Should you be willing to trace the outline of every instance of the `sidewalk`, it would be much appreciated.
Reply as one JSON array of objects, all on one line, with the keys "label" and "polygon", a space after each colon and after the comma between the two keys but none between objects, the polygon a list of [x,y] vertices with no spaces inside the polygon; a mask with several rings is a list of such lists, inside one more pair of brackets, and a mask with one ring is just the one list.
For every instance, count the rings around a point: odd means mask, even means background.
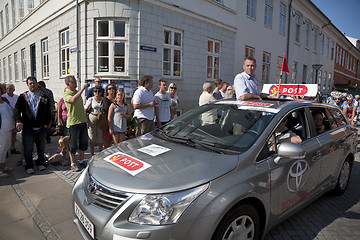
[{"label": "sidewalk", "polygon": [[[34,175],[28,175],[24,169],[24,166],[15,166],[21,156],[18,154],[10,154],[7,160],[7,164],[14,170],[9,173],[9,178],[0,178],[0,238],[9,240],[14,239],[26,239],[30,240],[49,239],[73,239],[71,240],[83,239],[72,220],[72,213],[71,190],[80,172],[75,173],[71,172],[69,166],[48,166],[45,171],[39,172],[36,167]],[[50,155],[56,153],[58,137],[53,135],[51,144],[46,144],[46,153]],[[21,138],[21,134],[18,132],[16,147],[20,150]],[[85,159],[89,158],[90,154],[86,152]]]}]

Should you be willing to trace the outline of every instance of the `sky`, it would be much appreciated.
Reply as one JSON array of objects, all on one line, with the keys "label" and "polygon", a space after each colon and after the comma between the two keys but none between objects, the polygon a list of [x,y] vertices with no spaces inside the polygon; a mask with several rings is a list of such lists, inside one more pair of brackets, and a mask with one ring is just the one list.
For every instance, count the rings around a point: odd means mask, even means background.
[{"label": "sky", "polygon": [[353,38],[360,39],[360,0],[312,0],[313,3],[331,20],[332,24],[336,26],[341,32],[345,33],[345,35]]}]

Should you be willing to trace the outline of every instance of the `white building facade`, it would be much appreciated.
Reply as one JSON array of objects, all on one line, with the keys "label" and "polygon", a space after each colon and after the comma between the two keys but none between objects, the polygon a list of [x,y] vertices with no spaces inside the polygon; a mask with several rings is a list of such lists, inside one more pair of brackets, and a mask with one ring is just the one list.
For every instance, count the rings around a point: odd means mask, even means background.
[{"label": "white building facade", "polygon": [[[181,103],[180,110],[185,111],[197,106],[197,100],[202,90],[202,84],[208,80],[213,81],[220,76],[229,80],[233,77],[234,48],[236,29],[234,25],[236,13],[236,1],[228,1],[228,7],[213,1],[186,1],[130,0],[98,1],[48,0],[43,1],[7,0],[0,4],[0,44],[1,82],[15,84],[17,93],[27,90],[25,81],[28,76],[35,76],[39,81],[43,80],[54,93],[56,100],[60,99],[65,87],[64,80],[66,75],[75,75],[81,84],[100,76],[104,83],[113,83],[126,91],[128,98],[137,86],[137,80],[146,75],[153,75],[155,83],[161,78],[177,84]],[[152,92],[158,91],[157,83]]]}]

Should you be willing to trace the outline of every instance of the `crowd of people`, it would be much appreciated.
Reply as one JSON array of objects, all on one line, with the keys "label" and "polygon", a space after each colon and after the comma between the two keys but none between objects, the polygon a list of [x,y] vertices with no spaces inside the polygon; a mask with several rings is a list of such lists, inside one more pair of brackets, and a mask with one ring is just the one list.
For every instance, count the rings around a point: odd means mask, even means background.
[{"label": "crowd of people", "polygon": [[[0,85],[0,142],[0,177],[7,177],[9,169],[5,164],[6,154],[20,154],[20,160],[18,165],[24,165],[28,174],[34,174],[33,148],[34,142],[37,149],[36,165],[39,171],[44,170],[46,165],[50,162],[60,161],[63,165],[70,165],[72,171],[77,171],[86,166],[84,155],[90,144],[90,154],[95,155],[95,145],[100,151],[125,140],[128,127],[128,120],[132,118],[136,129],[135,136],[141,136],[167,123],[176,117],[179,100],[177,93],[177,85],[173,83],[168,84],[166,79],[159,79],[157,91],[154,95],[152,91],[154,84],[153,77],[148,75],[142,77],[138,82],[138,87],[133,93],[131,104],[127,104],[125,92],[110,83],[103,90],[101,78],[94,78],[94,87],[88,90],[84,101],[81,95],[91,86],[87,83],[77,90],[77,81],[73,75],[65,77],[65,86],[63,95],[59,100],[56,108],[52,91],[48,89],[43,81],[37,82],[35,77],[28,77],[26,81],[28,90],[18,95],[14,94],[15,88],[14,84]],[[246,57],[243,66],[244,71],[234,77],[234,86],[217,78],[214,83],[205,81],[199,100],[199,106],[222,99],[236,99],[240,100],[253,99],[260,99],[279,96],[266,96],[261,93],[258,79],[255,74],[256,66],[256,60],[251,57]],[[352,123],[359,121],[359,95],[354,96],[346,93],[332,92],[327,102],[340,108]],[[51,142],[51,127],[53,122],[57,122],[56,132],[62,136],[59,140],[59,152],[47,159],[45,157],[45,142]],[[22,138],[21,149],[15,149],[16,134],[21,131]],[[78,154],[78,161],[75,159]]]},{"label": "crowd of people", "polygon": [[[38,171],[43,171],[48,163],[61,163],[65,165],[69,165],[72,171],[77,171],[86,166],[85,152],[90,144],[90,154],[95,155],[95,146],[98,146],[99,151],[124,141],[127,130],[128,119],[134,118],[136,136],[144,135],[156,127],[160,127],[176,117],[179,103],[176,83],[171,83],[168,87],[166,79],[160,79],[158,83],[159,91],[154,95],[152,91],[154,79],[150,76],[145,76],[139,80],[139,85],[133,94],[131,104],[134,110],[134,114],[131,113],[132,107],[126,103],[125,91],[116,88],[115,84],[108,84],[103,90],[101,78],[94,78],[94,87],[87,92],[85,102],[81,95],[91,86],[87,83],[77,90],[77,81],[73,75],[65,77],[65,86],[63,95],[59,100],[56,107],[52,91],[48,89],[43,81],[38,82],[33,76],[26,79],[28,90],[18,95],[14,94],[15,88],[13,84],[0,84],[0,133],[0,177],[8,177],[8,172],[10,168],[6,166],[6,158],[8,154],[20,154],[18,165],[24,165],[27,174],[35,174],[35,164]],[[53,132],[49,129],[56,122],[56,133],[61,136],[58,142],[60,151],[48,158],[45,157],[45,148],[46,142],[50,143]],[[16,133],[21,132],[22,140],[21,149],[15,149]],[[36,147],[37,159],[33,159],[34,143]]]}]

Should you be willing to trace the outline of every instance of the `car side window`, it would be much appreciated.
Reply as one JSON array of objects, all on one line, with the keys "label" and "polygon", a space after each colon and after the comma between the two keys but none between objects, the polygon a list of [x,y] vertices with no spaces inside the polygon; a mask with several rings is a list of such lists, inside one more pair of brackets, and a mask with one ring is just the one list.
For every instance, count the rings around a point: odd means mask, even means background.
[{"label": "car side window", "polygon": [[332,129],[331,122],[329,119],[325,109],[326,108],[322,108],[319,107],[315,108],[310,108],[311,114],[315,128],[316,128],[316,134],[319,135],[323,133]]},{"label": "car side window", "polygon": [[334,120],[338,127],[347,125],[346,120],[343,115],[340,111],[339,109],[335,108],[330,108],[328,109],[331,115],[334,119]]},{"label": "car side window", "polygon": [[289,141],[300,144],[303,140],[307,139],[309,135],[308,133],[307,122],[306,122],[304,110],[297,110],[290,113],[283,118],[275,128],[272,133],[267,140],[256,161],[260,161],[272,155],[277,153],[277,149],[279,145],[283,142]]}]

